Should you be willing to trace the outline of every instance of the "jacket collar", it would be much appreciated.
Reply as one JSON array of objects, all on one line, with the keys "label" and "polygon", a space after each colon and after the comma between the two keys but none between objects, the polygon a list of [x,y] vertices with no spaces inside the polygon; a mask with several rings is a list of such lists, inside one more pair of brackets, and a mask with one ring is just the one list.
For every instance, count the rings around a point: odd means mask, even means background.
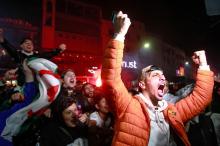
[{"label": "jacket collar", "polygon": [[158,106],[154,106],[152,105],[150,100],[147,98],[141,93],[140,93],[137,95],[136,96],[140,97],[143,102],[144,100],[144,102],[150,110],[154,110],[157,109],[157,111],[162,111],[167,108],[168,104],[165,100],[162,100],[158,102]]},{"label": "jacket collar", "polygon": [[26,52],[23,50],[21,50],[22,53],[28,56],[35,54],[33,53],[35,52],[29,52],[31,53]]}]

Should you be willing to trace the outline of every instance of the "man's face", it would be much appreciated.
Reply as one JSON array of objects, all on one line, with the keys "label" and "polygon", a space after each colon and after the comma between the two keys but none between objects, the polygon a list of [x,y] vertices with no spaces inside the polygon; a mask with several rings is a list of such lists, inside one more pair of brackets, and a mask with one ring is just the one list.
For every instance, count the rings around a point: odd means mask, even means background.
[{"label": "man's face", "polygon": [[78,112],[77,106],[74,102],[73,104],[65,109],[62,113],[63,118],[64,122],[66,125],[66,126],[71,127],[75,127],[76,125],[77,116],[79,111]]},{"label": "man's face", "polygon": [[29,53],[33,52],[34,48],[32,40],[26,39],[20,46],[23,50],[24,51],[28,53]]},{"label": "man's face", "polygon": [[24,100],[24,97],[22,93],[18,92],[16,93],[15,93],[11,95],[11,99],[12,101],[16,101],[20,102]]},{"label": "man's face", "polygon": [[76,84],[76,77],[74,72],[70,71],[66,72],[66,74],[64,76],[64,85],[62,85],[66,88],[74,88]]},{"label": "man's face", "polygon": [[155,71],[152,71],[145,75],[147,76],[145,80],[145,91],[149,94],[150,98],[156,101],[159,101],[163,99],[163,95],[164,95],[166,91],[165,86],[165,77],[162,71],[158,70],[153,70]]},{"label": "man's face", "polygon": [[93,97],[94,95],[94,88],[91,84],[87,84],[84,88],[83,94],[89,98]]},{"label": "man's face", "polygon": [[101,112],[105,114],[107,114],[109,111],[109,106],[107,101],[106,98],[102,98],[96,105],[96,106],[99,110]]}]

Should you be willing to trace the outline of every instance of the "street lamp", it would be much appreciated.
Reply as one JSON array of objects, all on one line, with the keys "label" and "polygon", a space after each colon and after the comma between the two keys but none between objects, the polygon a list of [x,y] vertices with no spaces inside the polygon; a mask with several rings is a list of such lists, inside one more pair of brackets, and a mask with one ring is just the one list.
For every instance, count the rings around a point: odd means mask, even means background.
[{"label": "street lamp", "polygon": [[144,43],[144,47],[145,49],[149,49],[150,48],[150,44],[151,43],[148,42]]},{"label": "street lamp", "polygon": [[189,62],[187,60],[185,63],[185,66],[188,66],[189,64]]}]

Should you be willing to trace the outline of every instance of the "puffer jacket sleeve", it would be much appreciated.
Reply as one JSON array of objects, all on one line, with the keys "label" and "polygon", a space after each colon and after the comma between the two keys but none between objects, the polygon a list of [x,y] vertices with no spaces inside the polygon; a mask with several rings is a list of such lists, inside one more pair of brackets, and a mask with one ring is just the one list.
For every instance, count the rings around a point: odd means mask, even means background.
[{"label": "puffer jacket sleeve", "polygon": [[195,86],[191,94],[190,94],[185,98],[176,103],[176,105],[175,105],[177,109],[180,114],[182,121],[185,122],[191,119],[195,116],[197,115],[205,109],[210,103],[212,99],[212,95],[214,83],[214,79],[213,72],[209,71],[202,70],[198,70],[196,80]]},{"label": "puffer jacket sleeve", "polygon": [[111,40],[108,45],[106,50],[105,50],[103,63],[102,68],[102,72],[101,74],[103,83],[103,87],[107,96],[108,101],[110,101],[115,111],[117,117],[118,117],[122,116],[132,97],[128,92],[121,78],[121,66],[123,57],[123,53],[124,45],[122,42],[115,40]]}]

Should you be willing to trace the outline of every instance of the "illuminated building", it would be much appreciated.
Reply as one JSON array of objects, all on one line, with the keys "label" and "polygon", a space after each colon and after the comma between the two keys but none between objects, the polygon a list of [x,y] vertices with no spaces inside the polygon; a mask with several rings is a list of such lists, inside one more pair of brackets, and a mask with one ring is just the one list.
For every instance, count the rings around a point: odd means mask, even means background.
[{"label": "illuminated building", "polygon": [[[106,45],[113,34],[113,30],[111,21],[102,18],[102,12],[100,7],[73,0],[42,0],[42,18],[41,29],[33,27],[29,33],[33,37],[36,42],[35,44],[40,46],[44,51],[50,50],[57,47],[61,43],[65,43],[67,46],[67,50],[60,55],[54,58],[54,62],[58,64],[61,71],[70,68],[76,72],[76,75],[81,77],[94,76],[88,71],[93,67],[101,67],[103,53]],[[160,40],[160,38],[146,32],[144,23],[136,21],[133,21],[125,40],[125,51],[122,74],[122,77],[129,82],[136,79],[138,74],[142,68],[150,64],[154,64],[160,66],[164,69],[166,75],[169,77],[175,76],[176,70],[180,66],[185,62],[185,53],[180,49]],[[11,32],[16,34],[23,34],[17,31],[23,30],[26,31],[31,24],[24,22],[26,24],[30,24],[17,29],[16,24]],[[17,36],[16,40],[20,40],[20,36],[18,35]],[[148,47],[143,45],[148,42]],[[38,33],[40,29],[42,33]],[[13,37],[10,37],[11,40]]]}]

